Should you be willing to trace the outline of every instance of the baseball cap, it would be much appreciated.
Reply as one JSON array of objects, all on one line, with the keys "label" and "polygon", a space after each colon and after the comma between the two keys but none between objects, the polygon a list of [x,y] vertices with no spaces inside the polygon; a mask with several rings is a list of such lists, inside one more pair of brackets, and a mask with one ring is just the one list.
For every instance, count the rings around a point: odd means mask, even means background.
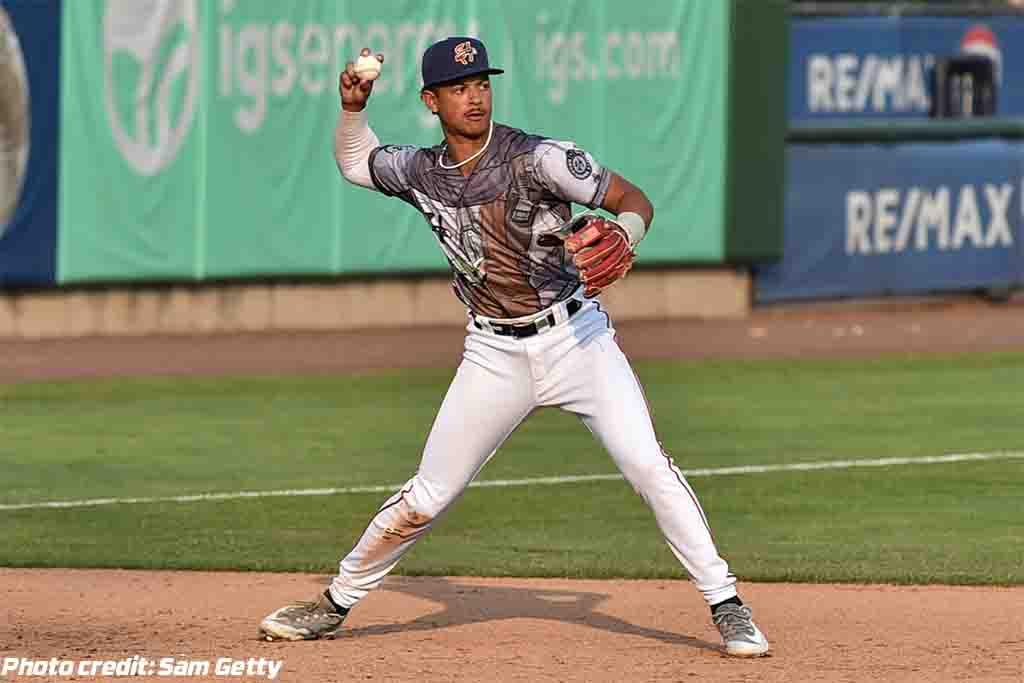
[{"label": "baseball cap", "polygon": [[422,70],[423,88],[427,88],[472,75],[485,74],[502,74],[504,70],[490,67],[486,49],[482,42],[475,38],[463,36],[447,38],[432,45],[424,52],[422,60]]}]

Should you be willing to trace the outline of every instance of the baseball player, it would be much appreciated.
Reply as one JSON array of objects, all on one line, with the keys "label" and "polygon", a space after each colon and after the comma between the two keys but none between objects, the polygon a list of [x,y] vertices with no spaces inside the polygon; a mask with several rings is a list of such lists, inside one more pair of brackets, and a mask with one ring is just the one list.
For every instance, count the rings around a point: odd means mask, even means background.
[{"label": "baseball player", "polygon": [[[490,77],[503,71],[490,66],[485,46],[473,37],[452,37],[429,46],[422,58],[422,103],[440,119],[445,141],[431,148],[379,144],[364,110],[373,85],[350,62],[340,77],[341,110],[335,134],[335,153],[340,172],[350,183],[400,199],[423,214],[452,268],[454,291],[469,310],[464,355],[427,439],[417,473],[378,510],[326,591],[311,602],[298,602],[275,611],[259,624],[267,639],[315,639],[335,636],[351,608],[380,583],[410,548],[456,500],[514,429],[537,407],[556,406],[576,414],[603,445],[629,482],[650,506],[669,546],[709,605],[729,655],[758,656],[768,652],[768,643],[737,594],[735,577],[717,551],[706,517],[685,478],[658,442],[641,386],[616,342],[614,328],[596,295],[625,275],[654,215],[646,194],[570,142],[552,140],[493,122]],[[572,220],[572,203],[609,212],[615,220],[585,214]],[[371,53],[365,48],[358,63],[362,67]]]}]

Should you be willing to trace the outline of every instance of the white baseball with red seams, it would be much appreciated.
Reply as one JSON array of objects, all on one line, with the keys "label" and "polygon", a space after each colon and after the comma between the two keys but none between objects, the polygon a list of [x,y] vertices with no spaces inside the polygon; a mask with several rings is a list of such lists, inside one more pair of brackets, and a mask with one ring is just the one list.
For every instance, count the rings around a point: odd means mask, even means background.
[{"label": "white baseball with red seams", "polygon": [[364,80],[372,81],[378,78],[381,72],[382,65],[375,55],[360,55],[357,59],[354,65],[354,70],[359,77]]}]

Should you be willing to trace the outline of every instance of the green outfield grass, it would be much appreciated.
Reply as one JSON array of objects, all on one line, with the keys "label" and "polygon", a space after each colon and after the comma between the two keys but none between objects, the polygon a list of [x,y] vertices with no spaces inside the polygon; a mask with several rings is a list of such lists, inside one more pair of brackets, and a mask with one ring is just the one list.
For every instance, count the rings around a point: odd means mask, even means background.
[{"label": "green outfield grass", "polygon": [[[414,473],[420,450],[450,376],[450,371],[414,371],[356,376],[146,380],[28,384],[0,387],[0,504],[116,497],[169,496],[198,493],[398,484]],[[664,445],[682,468],[1024,450],[1024,354],[977,354],[834,361],[764,361],[638,364]],[[933,582],[1014,584],[1024,582],[1024,459],[986,462],[691,478],[712,522],[720,546],[738,574],[752,580]],[[387,493],[309,497],[0,511],[0,565],[219,568],[331,572]],[[545,486],[471,490],[398,568],[409,574],[683,577],[640,499],[622,480]],[[521,427],[480,475],[482,480],[616,472],[610,460],[574,417],[544,410]]]}]

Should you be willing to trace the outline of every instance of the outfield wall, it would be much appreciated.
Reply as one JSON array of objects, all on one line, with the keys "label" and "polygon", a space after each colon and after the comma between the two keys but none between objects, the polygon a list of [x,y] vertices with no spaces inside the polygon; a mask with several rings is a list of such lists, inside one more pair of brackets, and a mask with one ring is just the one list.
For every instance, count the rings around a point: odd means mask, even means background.
[{"label": "outfield wall", "polygon": [[[757,301],[764,302],[803,299],[908,295],[970,290],[1008,290],[1024,284],[1024,205],[1021,200],[1024,183],[1024,123],[990,123],[991,130],[975,122],[948,122],[897,129],[880,125],[805,130],[789,145],[784,256],[779,262],[757,268]],[[942,141],[936,133],[943,131],[950,137]]]},{"label": "outfield wall", "polygon": [[[276,330],[347,330],[379,327],[458,326],[466,324],[466,311],[451,292],[450,281],[444,276],[421,276],[325,283],[208,284],[101,289],[57,290],[0,294],[0,337],[34,339],[81,336],[256,332]],[[616,320],[677,318],[682,317],[725,318],[743,317],[750,311],[750,276],[744,269],[714,269],[675,269],[635,271],[600,297]]]},{"label": "outfield wall", "polygon": [[446,263],[431,228],[405,204],[342,183],[333,158],[337,72],[364,45],[387,56],[371,105],[371,120],[382,142],[433,145],[441,132],[419,101],[419,56],[428,44],[449,35],[478,35],[486,41],[493,64],[507,70],[495,83],[495,119],[575,143],[644,189],[656,206],[658,218],[627,281],[601,297],[620,318],[745,316],[750,304],[749,264],[781,255],[785,93],[773,85],[784,79],[788,32],[785,0],[653,0],[640,12],[612,0],[567,1],[433,0],[362,4],[349,0],[210,2],[203,0],[1,0],[0,144],[18,143],[0,172],[0,336],[34,337],[461,324],[466,313],[450,292]]},{"label": "outfield wall", "polygon": [[[1024,286],[1024,89],[1024,13],[969,13],[966,4],[941,6],[942,17],[929,15],[936,7],[890,5],[878,14],[839,16],[845,7],[834,2],[834,16],[795,16],[791,21],[791,44],[787,85],[788,138],[783,257],[776,262],[756,266],[756,302],[913,295],[961,291],[1003,292]],[[988,58],[994,63],[997,83],[995,116],[952,119],[930,118],[935,94],[934,65],[941,59],[960,55]]]},{"label": "outfield wall", "polygon": [[[507,71],[494,79],[495,120],[575,143],[645,190],[657,209],[658,226],[645,241],[638,266],[719,266],[780,255],[785,103],[777,84],[784,79],[787,29],[785,0],[651,0],[641,12],[612,0],[575,0],[553,4],[545,0],[431,0],[361,4],[351,0],[208,2],[204,0],[0,0],[0,13],[12,18],[2,44],[19,47],[28,71],[0,82],[20,83],[33,131],[25,190],[19,193],[22,172],[0,175],[0,187],[13,188],[18,203],[10,217],[0,215],[0,288],[184,282],[439,273],[449,268],[436,243],[439,238],[472,256],[480,245],[430,226],[409,206],[342,182],[333,159],[333,130],[338,113],[337,74],[364,44],[387,58],[368,110],[382,143],[431,146],[442,136],[436,119],[419,102],[419,58],[425,46],[450,35],[479,35],[488,46],[492,64]],[[0,139],[17,127],[0,116]]]}]

